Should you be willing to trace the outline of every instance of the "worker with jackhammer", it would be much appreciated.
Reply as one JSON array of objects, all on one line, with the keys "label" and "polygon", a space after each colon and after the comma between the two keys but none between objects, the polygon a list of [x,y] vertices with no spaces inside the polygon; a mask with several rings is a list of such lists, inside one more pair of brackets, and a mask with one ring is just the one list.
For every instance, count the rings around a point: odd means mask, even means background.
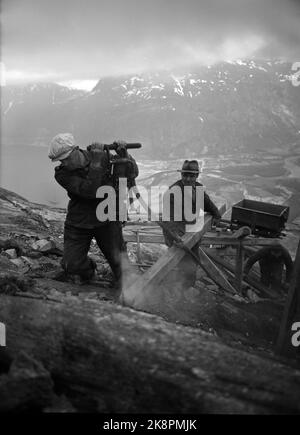
[{"label": "worker with jackhammer", "polygon": [[89,283],[95,276],[96,263],[88,255],[92,239],[95,238],[98,246],[111,267],[114,277],[114,287],[120,289],[122,285],[122,252],[126,251],[122,233],[122,223],[117,219],[113,221],[99,221],[96,214],[96,210],[99,204],[103,200],[96,197],[97,190],[100,186],[109,185],[113,187],[116,183],[111,168],[111,160],[116,162],[121,158],[128,163],[129,170],[125,171],[128,179],[133,179],[138,176],[138,168],[135,161],[128,153],[126,147],[126,142],[122,141],[114,142],[116,154],[113,158],[106,145],[99,143],[93,143],[84,150],[76,146],[73,135],[69,133],[55,135],[51,142],[48,156],[54,162],[60,161],[60,165],[55,168],[55,179],[67,192],[70,199],[68,206],[64,229],[64,250],[62,264],[66,279],[79,278],[80,283]]}]

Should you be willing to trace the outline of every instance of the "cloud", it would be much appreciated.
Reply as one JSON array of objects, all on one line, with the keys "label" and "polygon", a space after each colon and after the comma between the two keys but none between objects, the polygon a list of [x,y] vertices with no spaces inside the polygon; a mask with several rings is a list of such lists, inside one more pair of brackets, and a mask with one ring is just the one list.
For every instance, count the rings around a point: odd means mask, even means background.
[{"label": "cloud", "polygon": [[17,80],[15,71],[23,72],[25,81],[31,76],[45,76],[45,80],[81,80],[96,79],[101,76],[122,74],[164,68],[169,69],[192,64],[202,64],[243,57],[280,57],[293,61],[300,60],[300,4],[293,0],[184,0],[84,0],[8,0],[2,0],[2,54],[6,67],[7,81]]}]

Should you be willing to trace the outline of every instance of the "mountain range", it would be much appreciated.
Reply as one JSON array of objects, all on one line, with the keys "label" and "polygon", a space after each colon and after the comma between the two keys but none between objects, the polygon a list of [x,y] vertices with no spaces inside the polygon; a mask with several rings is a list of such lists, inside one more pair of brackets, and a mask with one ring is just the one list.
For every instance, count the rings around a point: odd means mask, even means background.
[{"label": "mountain range", "polygon": [[28,84],[24,86],[6,86],[1,88],[2,144],[7,146],[22,145],[48,146],[50,140],[55,134],[68,131],[73,133],[78,144],[84,147],[94,141],[110,143],[117,139],[142,143],[141,156],[153,159],[190,157],[202,155],[213,155],[276,150],[281,151],[293,144],[300,143],[300,87],[293,86],[291,79],[291,64],[276,60],[237,60],[192,69],[188,71],[163,71],[127,76],[101,78],[90,92],[68,88],[54,83]]}]

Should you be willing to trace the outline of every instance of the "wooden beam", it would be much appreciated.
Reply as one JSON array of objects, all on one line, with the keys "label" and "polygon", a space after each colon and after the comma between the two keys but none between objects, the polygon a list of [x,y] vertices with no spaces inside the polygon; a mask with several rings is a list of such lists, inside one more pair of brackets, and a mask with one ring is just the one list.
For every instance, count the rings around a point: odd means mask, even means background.
[{"label": "wooden beam", "polygon": [[[143,305],[148,293],[151,293],[151,288],[158,285],[171,270],[178,265],[178,264],[186,254],[184,250],[173,245],[154,265],[132,284],[127,287],[123,286],[124,287],[120,297],[121,302],[132,307],[142,309]],[[194,247],[201,239],[207,230],[211,228],[212,216],[207,214],[204,218],[204,224],[202,230],[196,233],[187,233],[181,238],[185,246],[190,249]],[[224,204],[219,210],[220,214],[224,214],[226,207]]]},{"label": "wooden beam", "polygon": [[[231,236],[217,236],[213,237],[209,236],[204,236],[201,241],[201,245],[221,245],[238,246],[239,244],[239,240],[231,238]],[[253,238],[249,238],[242,241],[243,247],[248,246],[277,246],[281,244],[278,239]]]},{"label": "wooden beam", "polygon": [[143,221],[135,220],[137,221],[131,220],[129,220],[125,222],[125,228],[127,228],[131,226],[136,227],[134,226],[145,227],[154,227],[155,229],[159,226],[158,225],[155,221]]},{"label": "wooden beam", "polygon": [[[213,236],[215,237],[208,236],[204,236],[200,241],[201,246],[219,245],[232,246],[238,246],[240,242],[236,239],[234,239],[230,236]],[[276,246],[280,245],[279,239],[250,238],[242,241],[243,247],[254,246]],[[155,233],[151,233],[146,231],[139,233],[140,243],[152,243],[165,244],[164,237],[163,235],[157,232]],[[136,230],[132,232],[125,227],[123,234],[124,240],[127,242],[131,242],[136,243],[136,236],[135,234]]]},{"label": "wooden beam", "polygon": [[216,265],[200,247],[199,247],[198,251],[200,262],[200,264],[209,277],[218,285],[226,291],[227,291],[232,294],[236,294],[236,290],[235,289],[230,283],[222,272]]},{"label": "wooden beam", "polygon": [[[256,279],[249,275],[243,276],[243,281],[248,284],[260,291],[262,294],[273,299],[277,299],[277,295],[268,288],[261,283]],[[205,249],[205,251],[210,258],[217,264],[224,267],[232,273],[234,274],[235,272],[235,266],[224,260],[214,253],[211,253],[209,249]]]},{"label": "wooden beam", "polygon": [[[165,244],[165,241],[163,235],[157,234],[151,234],[139,233],[139,242],[142,243],[148,243]],[[130,242],[137,243],[137,235],[133,233],[130,234],[128,233],[123,232],[123,237],[126,242]]]},{"label": "wooden beam", "polygon": [[242,242],[243,241],[239,240],[239,245],[237,246],[236,253],[236,258],[235,277],[235,285],[238,292],[239,293],[241,293],[242,288],[243,272],[243,255]]},{"label": "wooden beam", "polygon": [[243,239],[248,236],[251,235],[251,230],[248,226],[244,226],[240,228],[232,235],[233,240],[234,239],[235,239],[239,240],[239,244],[236,248],[236,258],[235,279],[235,285],[238,292],[241,293],[242,288],[243,274],[243,261],[244,257],[243,248],[242,242],[243,244]]},{"label": "wooden beam", "polygon": [[291,338],[293,333],[291,327],[294,322],[300,322],[300,240],[298,246],[298,247],[294,264],[292,278],[290,284],[286,303],[284,309],[279,333],[278,338],[275,349],[277,353],[282,354],[288,354],[294,351],[295,352],[296,348],[292,344]]}]

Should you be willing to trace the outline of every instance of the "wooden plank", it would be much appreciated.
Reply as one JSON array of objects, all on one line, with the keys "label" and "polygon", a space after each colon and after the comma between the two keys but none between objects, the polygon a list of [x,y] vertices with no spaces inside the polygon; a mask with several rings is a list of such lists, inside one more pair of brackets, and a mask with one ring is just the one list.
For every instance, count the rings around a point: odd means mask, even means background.
[{"label": "wooden plank", "polygon": [[239,243],[236,249],[236,257],[235,278],[235,285],[238,292],[239,293],[241,293],[242,288],[243,272],[243,257],[244,259],[243,250],[243,245],[242,245],[244,238],[250,235],[251,235],[251,230],[249,227],[245,226],[240,228],[232,235],[233,240],[234,239],[238,239]]},{"label": "wooden plank", "polygon": [[226,291],[235,294],[235,290],[223,274],[213,262],[209,258],[201,248],[197,244],[198,248],[195,252],[184,244],[181,238],[171,231],[167,229],[170,237],[171,237],[175,243],[176,241],[175,245],[182,249],[194,260],[196,264],[201,266],[210,278],[217,284]]},{"label": "wooden plank", "polygon": [[[120,298],[121,302],[136,308],[142,308],[147,292],[151,292],[151,288],[158,285],[162,280],[172,269],[178,265],[178,264],[186,254],[184,250],[173,245],[155,264],[131,285],[123,288]],[[196,233],[186,233],[182,238],[184,245],[189,249],[193,248],[195,244],[199,242],[204,233],[211,227],[212,219],[212,215],[205,215],[204,220],[204,224],[202,230]],[[222,216],[226,209],[225,204],[219,210]]]},{"label": "wooden plank", "polygon": [[[239,240],[233,239],[229,236],[220,236],[210,237],[204,236],[201,241],[201,245],[223,245],[236,246],[239,244]],[[256,238],[249,238],[245,240],[243,240],[243,246],[276,246],[280,244],[280,243],[279,239]]]},{"label": "wooden plank", "polygon": [[235,276],[235,285],[238,292],[239,293],[241,293],[242,288],[243,270],[243,253],[242,242],[243,241],[239,240],[239,245],[237,246],[236,253],[236,257]]},{"label": "wooden plank", "polygon": [[[232,246],[239,246],[239,240],[234,239],[229,236],[209,236],[209,237],[205,235],[200,242],[201,246],[219,245]],[[252,238],[254,239],[249,238],[242,241],[243,247],[254,246],[276,246],[280,245],[280,240],[276,239]],[[164,238],[162,234],[158,232],[154,233],[145,231],[139,233],[140,243],[154,243],[163,244],[165,243]],[[136,242],[136,236],[135,234],[136,230],[132,232],[125,227],[125,229],[123,232],[124,240],[127,242]],[[158,226],[155,228],[159,228]]]},{"label": "wooden plank", "polygon": [[236,292],[234,288],[229,282],[226,277],[222,272],[208,256],[200,247],[198,250],[198,252],[200,260],[200,264],[211,279],[218,285],[226,291],[227,291],[232,294],[236,294]]},{"label": "wooden plank", "polygon": [[125,228],[127,228],[131,226],[136,227],[134,226],[149,227],[153,227],[157,228],[158,226],[158,224],[154,221],[143,221],[135,220],[137,221],[129,220],[125,222]]},{"label": "wooden plank", "polygon": [[300,322],[300,240],[298,246],[298,247],[294,264],[292,278],[290,284],[286,303],[285,305],[276,346],[276,352],[280,354],[288,354],[295,350],[296,348],[292,346],[291,340],[292,332],[291,327],[294,322]]},{"label": "wooden plank", "polygon": [[[272,299],[277,299],[277,296],[268,288],[261,283],[256,279],[254,278],[249,274],[250,275],[243,276],[243,282],[244,282],[250,285],[258,290],[264,295],[271,298]],[[210,258],[216,263],[230,271],[230,272],[234,274],[235,272],[235,266],[224,260],[214,253],[211,253],[209,249],[205,249],[205,251]]]},{"label": "wooden plank", "polygon": [[[148,243],[165,244],[165,241],[163,235],[155,234],[145,234],[139,233],[139,242],[142,243]],[[127,233],[127,235],[124,231],[123,236],[123,237],[126,242],[130,242],[137,243],[137,235],[133,233]]]}]

